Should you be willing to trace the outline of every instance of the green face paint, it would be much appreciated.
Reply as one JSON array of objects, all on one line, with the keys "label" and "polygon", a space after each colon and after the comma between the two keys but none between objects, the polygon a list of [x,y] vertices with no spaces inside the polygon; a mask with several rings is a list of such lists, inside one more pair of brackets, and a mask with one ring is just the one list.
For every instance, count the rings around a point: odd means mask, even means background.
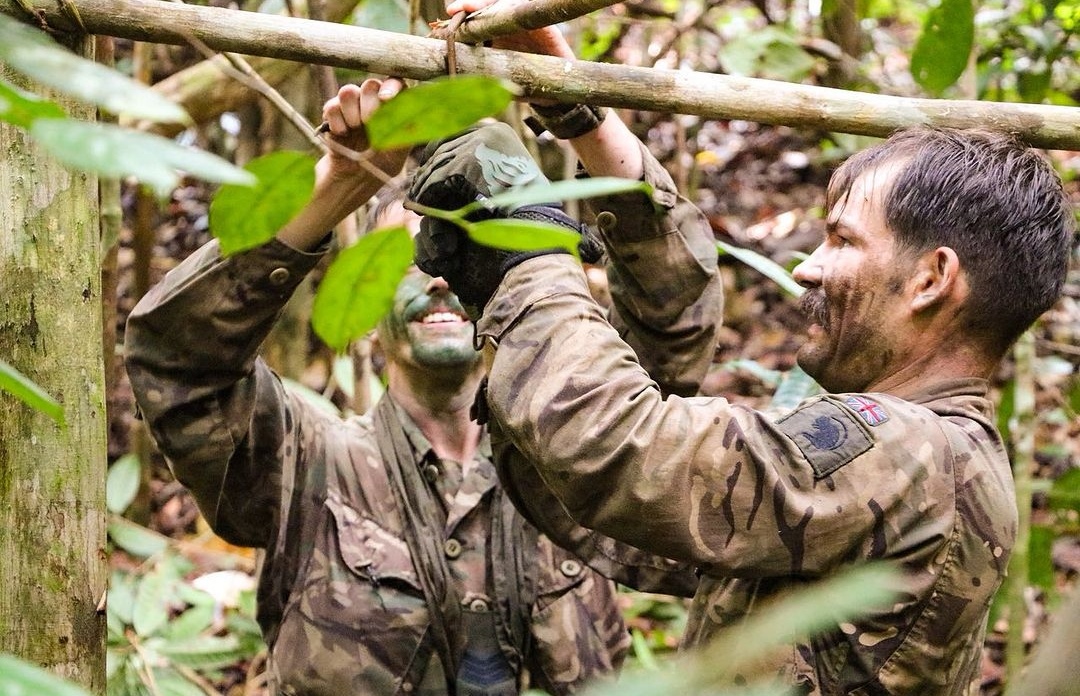
[{"label": "green face paint", "polygon": [[392,310],[380,324],[379,336],[388,360],[402,361],[423,367],[468,367],[479,361],[479,354],[473,347],[474,328],[455,295],[451,293],[443,280],[431,277],[413,268],[398,285]]}]

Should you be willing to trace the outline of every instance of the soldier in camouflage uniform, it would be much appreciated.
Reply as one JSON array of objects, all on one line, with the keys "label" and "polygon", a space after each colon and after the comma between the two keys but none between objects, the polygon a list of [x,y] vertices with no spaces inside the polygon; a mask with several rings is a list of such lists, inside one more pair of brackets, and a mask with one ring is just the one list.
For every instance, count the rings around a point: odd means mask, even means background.
[{"label": "soldier in camouflage uniform", "polygon": [[[1073,239],[1073,215],[1054,170],[1042,158],[1003,134],[921,129],[906,131],[850,159],[834,175],[828,192],[826,241],[795,270],[812,324],[797,359],[828,392],[777,418],[715,398],[667,394],[658,382],[692,384],[702,377],[712,351],[711,313],[698,311],[702,288],[715,283],[715,267],[673,236],[673,193],[626,194],[593,200],[605,235],[653,246],[668,239],[668,253],[654,256],[610,247],[615,313],[607,317],[589,297],[581,268],[570,255],[553,253],[504,264],[490,277],[446,275],[451,287],[489,296],[476,330],[494,354],[484,398],[504,486],[533,519],[547,513],[522,494],[544,485],[580,525],[642,549],[697,566],[701,577],[683,644],[700,645],[721,629],[735,627],[762,602],[860,563],[882,560],[898,569],[904,587],[893,604],[795,644],[767,670],[802,694],[965,694],[978,667],[990,601],[1004,575],[1016,532],[1016,509],[1009,461],[987,396],[989,379],[1009,346],[1060,295]],[[586,107],[541,106],[536,112],[557,136],[570,138],[588,174],[639,178],[657,166],[617,117]],[[549,30],[513,37],[518,46],[572,58],[568,46]],[[440,168],[454,167],[434,159],[419,169],[412,193],[421,203],[439,186]],[[646,307],[636,276],[625,269],[648,267],[652,303]],[[424,220],[418,250],[430,248],[422,238],[438,235],[439,222]],[[438,253],[418,260],[422,267],[452,267]],[[456,2],[448,11],[472,10],[485,3]]]},{"label": "soldier in camouflage uniform", "polygon": [[[326,250],[327,230],[374,194],[381,181],[344,156],[328,155],[320,161],[313,201],[267,245],[224,259],[213,241],[177,267],[140,302],[129,318],[126,335],[127,367],[141,411],[178,480],[189,488],[213,530],[232,543],[265,549],[258,591],[258,616],[270,649],[270,671],[276,693],[324,695],[413,694],[506,695],[530,685],[557,694],[576,692],[586,680],[612,675],[624,658],[629,639],[616,604],[613,585],[523,521],[498,486],[486,434],[467,414],[484,369],[473,346],[473,327],[443,281],[414,271],[399,285],[391,315],[380,325],[378,339],[387,358],[388,392],[370,415],[342,420],[314,407],[281,383],[256,353],[289,296]],[[346,87],[324,110],[334,140],[359,150],[364,148],[362,121],[401,86],[394,80]],[[613,550],[596,564],[611,575],[619,575],[619,545],[578,534],[578,546]],[[369,162],[390,176],[401,170],[405,153],[378,153]],[[673,569],[688,594],[696,581],[687,565],[659,564],[660,577]],[[401,222],[406,214],[400,205],[388,205],[380,223]],[[560,519],[546,522],[555,533],[570,535],[573,526]]]}]

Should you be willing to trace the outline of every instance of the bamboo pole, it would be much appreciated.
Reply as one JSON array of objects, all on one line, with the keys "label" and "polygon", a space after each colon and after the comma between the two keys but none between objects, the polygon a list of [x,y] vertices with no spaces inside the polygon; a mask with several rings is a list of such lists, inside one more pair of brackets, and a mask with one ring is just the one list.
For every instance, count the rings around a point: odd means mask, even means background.
[{"label": "bamboo pole", "polygon": [[[617,4],[619,0],[527,0],[523,3],[507,7],[496,4],[469,15],[454,33],[455,39],[463,43],[478,43],[494,37],[553,25],[574,19],[611,5]],[[432,37],[445,39],[449,34],[449,21],[440,21],[432,26]]]},{"label": "bamboo pole", "polygon": [[[771,124],[884,137],[900,128],[918,124],[958,127],[982,127],[1015,133],[1036,147],[1080,150],[1080,108],[1025,104],[895,97],[751,78],[605,64],[457,45],[457,72],[494,76],[515,83],[526,98],[695,115],[717,119],[739,119]],[[181,5],[155,0],[72,0],[87,31],[137,40],[181,44],[192,34],[214,49],[361,70],[425,81],[446,74],[447,43],[443,41],[356,27],[221,8]],[[47,0],[28,0],[53,29],[77,31],[74,21]],[[0,0],[0,11],[31,21],[19,0]]]}]

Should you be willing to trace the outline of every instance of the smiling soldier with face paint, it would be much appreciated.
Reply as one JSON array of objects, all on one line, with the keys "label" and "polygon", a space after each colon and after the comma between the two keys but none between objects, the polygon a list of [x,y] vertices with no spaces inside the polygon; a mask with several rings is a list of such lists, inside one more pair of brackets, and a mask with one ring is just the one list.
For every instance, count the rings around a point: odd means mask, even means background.
[{"label": "smiling soldier with face paint", "polygon": [[[988,397],[989,379],[1009,346],[1060,295],[1074,238],[1074,215],[1050,163],[1009,136],[983,132],[912,128],[850,158],[833,176],[827,196],[827,238],[793,273],[805,288],[809,329],[797,361],[830,393],[808,400],[779,418],[716,398],[690,397],[710,362],[719,310],[715,250],[704,256],[696,240],[712,234],[704,218],[687,215],[668,178],[657,178],[658,164],[615,115],[583,106],[547,104],[534,109],[541,124],[571,143],[589,175],[647,179],[655,191],[593,199],[607,247],[614,310],[607,315],[590,299],[581,266],[564,253],[531,258],[491,277],[476,333],[494,354],[481,409],[489,414],[499,473],[510,496],[536,521],[548,513],[528,500],[543,486],[582,526],[661,556],[696,565],[701,576],[683,642],[688,648],[706,642],[721,629],[732,630],[771,598],[869,561],[883,561],[898,570],[903,589],[892,604],[793,643],[763,670],[801,695],[966,695],[979,663],[990,601],[1005,574],[1018,523],[1010,466]],[[573,58],[558,30],[547,28],[496,40],[496,44]],[[489,0],[456,0],[447,11],[477,10]],[[416,177],[430,182],[432,172],[421,167]]]}]

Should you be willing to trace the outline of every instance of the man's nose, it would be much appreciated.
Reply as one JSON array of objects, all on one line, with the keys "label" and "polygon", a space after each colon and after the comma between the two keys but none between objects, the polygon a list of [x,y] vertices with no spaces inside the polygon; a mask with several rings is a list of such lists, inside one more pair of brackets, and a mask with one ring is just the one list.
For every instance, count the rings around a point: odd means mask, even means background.
[{"label": "man's nose", "polygon": [[429,280],[425,289],[427,294],[431,295],[438,294],[449,294],[450,290],[446,281],[441,277],[434,277]]},{"label": "man's nose", "polygon": [[793,269],[792,274],[793,279],[801,286],[807,288],[814,288],[820,286],[822,278],[822,268],[819,256],[820,247]]}]

